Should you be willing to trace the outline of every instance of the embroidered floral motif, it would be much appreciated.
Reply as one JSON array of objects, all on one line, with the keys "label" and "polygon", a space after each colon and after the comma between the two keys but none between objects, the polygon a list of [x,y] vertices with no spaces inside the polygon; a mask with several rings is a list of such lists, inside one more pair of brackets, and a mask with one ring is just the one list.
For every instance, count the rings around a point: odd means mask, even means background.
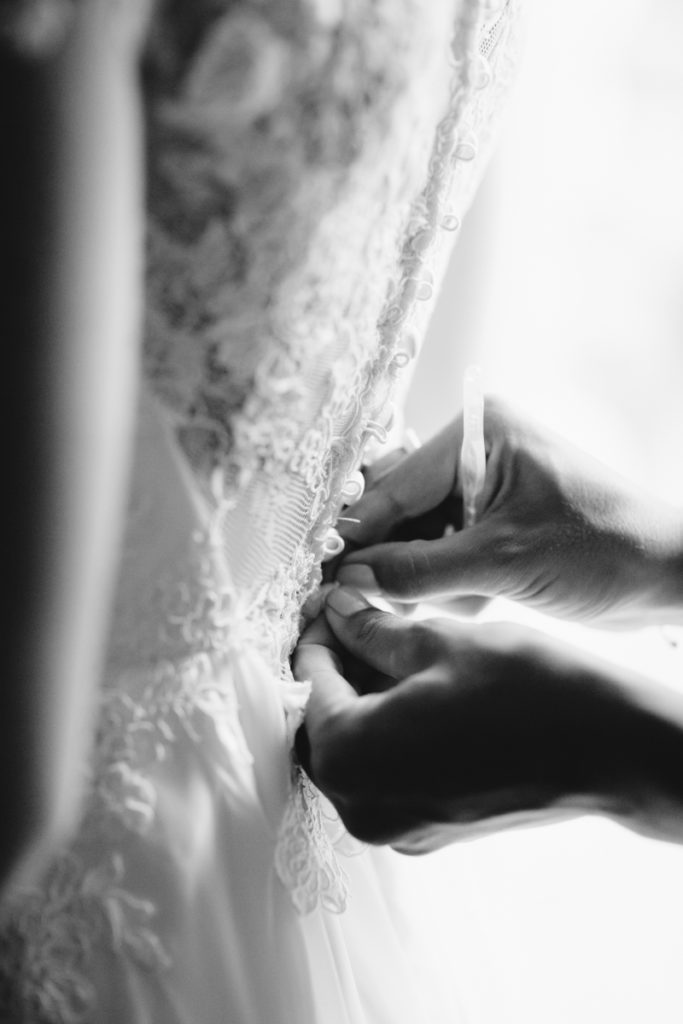
[{"label": "embroidered floral motif", "polygon": [[292,795],[283,820],[276,852],[275,863],[278,876],[289,891],[296,909],[303,914],[311,912],[320,904],[328,910],[339,913],[345,909],[348,892],[347,877],[336,856],[322,811],[320,795],[303,771],[297,767],[294,771]]},{"label": "embroidered floral motif", "polygon": [[[292,3],[224,2],[191,5],[183,23],[163,4],[152,28],[147,57],[150,199],[145,363],[147,380],[165,410],[202,525],[173,564],[146,568],[150,534],[163,528],[163,514],[140,500],[129,534],[92,771],[92,791],[74,847],[54,864],[41,891],[21,895],[6,911],[0,931],[0,1011],[14,1020],[72,1024],[89,1019],[94,995],[88,982],[89,950],[102,943],[146,970],[164,970],[171,961],[155,929],[154,904],[133,894],[116,837],[147,839],[159,814],[153,776],[172,755],[180,733],[201,745],[202,728],[210,722],[236,765],[251,763],[229,671],[218,677],[215,662],[244,647],[258,648],[279,686],[290,745],[309,690],[292,679],[288,661],[298,636],[304,602],[316,593],[347,480],[358,467],[371,439],[385,436],[393,380],[416,352],[450,242],[458,227],[489,139],[491,119],[511,67],[507,49],[516,3],[508,0],[497,13],[475,0],[439,0],[427,6],[414,0],[302,0]],[[300,769],[293,766],[290,793],[275,848],[275,868],[299,912],[345,909],[348,882],[337,856],[360,850]],[[112,853],[94,864],[80,852],[101,849],[103,840]]]},{"label": "embroidered floral motif", "polygon": [[75,855],[63,856],[53,868],[44,887],[23,897],[20,907],[4,913],[0,935],[0,1008],[2,1019],[18,1024],[86,1024],[95,998],[87,967],[92,948],[96,942],[105,942],[115,951],[128,956],[146,970],[166,970],[171,964],[152,927],[155,911],[151,903],[134,897],[124,888],[124,864],[114,852],[94,869],[86,869]]}]

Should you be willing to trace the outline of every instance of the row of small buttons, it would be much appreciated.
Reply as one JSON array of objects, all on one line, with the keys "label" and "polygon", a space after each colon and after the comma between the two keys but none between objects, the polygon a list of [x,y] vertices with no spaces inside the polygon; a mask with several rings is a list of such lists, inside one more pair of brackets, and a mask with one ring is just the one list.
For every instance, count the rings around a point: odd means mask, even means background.
[{"label": "row of small buttons", "polygon": [[[474,160],[478,152],[477,139],[473,132],[467,132],[458,139],[453,152],[453,158],[458,161],[467,162]],[[365,481],[362,473],[357,470],[350,474],[342,490],[342,498],[346,504],[353,504],[362,498],[365,487]],[[418,342],[414,333],[407,333],[403,341],[403,347],[396,352],[392,361],[395,369],[403,369],[417,356]],[[328,561],[338,556],[344,550],[344,541],[335,528],[330,528],[323,543],[323,561]],[[492,74],[489,60],[480,52],[477,56],[477,65],[474,81],[475,88],[480,90],[488,87],[492,79]],[[431,235],[426,229],[413,236],[411,246],[418,256],[429,247]],[[387,439],[387,426],[371,421],[366,425],[366,433],[384,444]],[[424,301],[430,299],[433,291],[431,281],[422,279],[416,283],[414,298]],[[456,231],[460,226],[460,219],[455,213],[446,213],[441,220],[441,227],[448,232]],[[393,411],[390,419],[393,420]]]}]

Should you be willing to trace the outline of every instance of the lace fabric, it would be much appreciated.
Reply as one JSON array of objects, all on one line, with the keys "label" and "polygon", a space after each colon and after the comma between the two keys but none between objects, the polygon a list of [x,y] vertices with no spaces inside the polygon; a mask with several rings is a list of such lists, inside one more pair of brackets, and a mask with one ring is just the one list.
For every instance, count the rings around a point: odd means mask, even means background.
[{"label": "lace fabric", "polygon": [[193,758],[201,764],[201,787],[221,805],[236,800],[235,830],[251,828],[258,856],[269,857],[298,914],[347,908],[348,878],[336,855],[360,852],[291,757],[292,736],[303,714],[308,687],[293,680],[288,661],[302,623],[302,608],[320,584],[322,561],[338,550],[333,530],[348,484],[372,442],[387,435],[393,384],[417,350],[446,258],[490,144],[493,121],[513,68],[516,4],[445,0],[426,6],[413,0],[252,2],[162,4],[153,23],[145,60],[149,156],[148,294],[143,405],[132,496],[88,799],[76,839],[33,893],[20,893],[4,908],[0,942],[0,1007],[11,1019],[68,1023],[92,1019],[94,951],[107,948],[145,972],[169,975],[175,936],[152,885],[133,885],[137,864],[155,850],[161,857],[175,806],[165,781]]},{"label": "lace fabric", "polygon": [[[148,379],[172,418],[177,437],[220,520],[231,572],[238,589],[273,580],[290,559],[300,560],[289,614],[290,642],[295,638],[298,613],[340,505],[341,490],[377,422],[380,428],[392,382],[421,333],[452,234],[470,197],[477,145],[485,149],[500,79],[510,78],[506,59],[497,60],[495,82],[490,63],[512,11],[509,3],[483,27],[480,5],[466,2],[457,13],[454,33],[452,3],[439,3],[428,18],[419,3],[342,5],[322,3],[233,5],[208,27],[199,19],[195,52],[170,59],[168,33],[159,26],[149,51],[151,150],[149,260],[149,326],[145,351]],[[429,58],[454,34],[453,69]]]}]

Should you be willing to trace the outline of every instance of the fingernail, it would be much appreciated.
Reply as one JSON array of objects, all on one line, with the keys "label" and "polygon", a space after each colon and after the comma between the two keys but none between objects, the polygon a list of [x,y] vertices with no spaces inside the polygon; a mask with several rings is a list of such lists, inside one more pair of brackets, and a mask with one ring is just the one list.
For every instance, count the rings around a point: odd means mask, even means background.
[{"label": "fingernail", "polygon": [[368,565],[356,563],[352,564],[342,565],[337,572],[337,581],[345,586],[351,586],[370,594],[377,594],[381,591],[372,569]]},{"label": "fingernail", "polygon": [[368,608],[368,604],[360,593],[356,591],[342,587],[338,587],[329,593],[326,600],[326,607],[330,608],[338,614],[344,617],[348,617],[358,612]]},{"label": "fingernail", "polygon": [[321,614],[324,606],[327,594],[333,589],[339,586],[336,581],[328,584],[322,584],[318,590],[306,600],[301,610],[303,615],[306,620],[311,621]]}]

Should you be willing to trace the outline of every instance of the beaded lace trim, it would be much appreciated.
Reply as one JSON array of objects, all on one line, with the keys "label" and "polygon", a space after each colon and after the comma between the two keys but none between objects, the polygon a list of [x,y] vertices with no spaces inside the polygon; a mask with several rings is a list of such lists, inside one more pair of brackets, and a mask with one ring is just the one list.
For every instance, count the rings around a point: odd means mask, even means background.
[{"label": "beaded lace trim", "polygon": [[[231,684],[215,684],[214,659],[245,643],[259,648],[280,684],[290,739],[303,712],[308,689],[292,680],[287,661],[299,633],[302,606],[318,585],[346,482],[372,440],[384,437],[391,386],[417,345],[448,248],[473,187],[475,155],[487,147],[492,113],[511,70],[503,38],[511,32],[515,4],[509,0],[497,12],[472,0],[457,4],[450,83],[430,71],[452,14],[451,1],[435,4],[430,19],[414,0],[357,1],[345,7],[321,0],[282,5],[251,2],[195,6],[181,29],[162,15],[153,26],[147,59],[150,154],[149,306],[145,357],[147,378],[164,407],[210,525],[196,535],[181,570],[157,581],[146,608],[129,607],[103,700],[90,799],[75,845],[51,869],[43,886],[5,908],[0,937],[0,1008],[14,1019],[74,1024],[87,1020],[94,996],[87,981],[90,950],[101,941],[146,969],[164,970],[171,961],[154,929],[155,907],[130,894],[116,836],[145,836],[154,824],[156,797],[149,770],[170,756],[180,729],[191,735],[198,718],[212,722],[237,763],[250,761]],[[298,766],[293,765],[290,795],[275,847],[275,867],[299,911],[345,909],[347,880],[335,854],[357,850]],[[447,111],[439,121],[433,97],[443,85]],[[104,836],[111,854],[90,864]],[[132,546],[130,573],[145,551]]]}]

